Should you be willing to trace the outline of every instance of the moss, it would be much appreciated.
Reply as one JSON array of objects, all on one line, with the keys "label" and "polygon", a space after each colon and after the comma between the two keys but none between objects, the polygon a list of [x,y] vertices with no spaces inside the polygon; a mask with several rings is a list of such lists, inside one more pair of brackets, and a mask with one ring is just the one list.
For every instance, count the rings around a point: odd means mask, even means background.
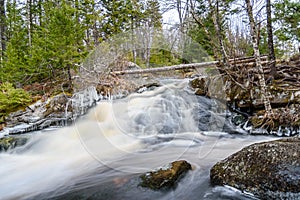
[{"label": "moss", "polygon": [[151,189],[156,190],[163,188],[168,189],[174,186],[175,186],[176,183],[180,178],[183,175],[189,170],[191,169],[191,165],[187,162],[183,160],[179,161],[176,161],[171,163],[168,167],[164,167],[159,169],[155,171],[148,172],[140,176],[140,177],[142,181],[139,186],[146,187],[147,187]]},{"label": "moss", "polygon": [[17,88],[14,88],[12,84],[5,82],[7,83],[2,83],[0,86],[0,115],[5,117],[6,116],[10,113],[18,110],[26,108],[32,101],[32,100],[29,94],[25,90]]},{"label": "moss", "polygon": [[263,198],[267,191],[278,192],[292,192],[299,193],[300,189],[298,186],[300,183],[300,178],[297,174],[299,170],[300,163],[299,150],[300,138],[296,137],[261,143],[251,145],[232,155],[213,166],[210,173],[211,183],[214,185],[229,185],[245,191],[254,193]]}]

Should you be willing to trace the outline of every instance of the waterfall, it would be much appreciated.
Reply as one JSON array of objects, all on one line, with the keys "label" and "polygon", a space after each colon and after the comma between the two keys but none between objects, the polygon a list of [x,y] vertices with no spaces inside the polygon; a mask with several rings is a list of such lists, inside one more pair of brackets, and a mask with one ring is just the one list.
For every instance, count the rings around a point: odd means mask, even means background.
[{"label": "waterfall", "polygon": [[[49,131],[33,132],[25,145],[8,151],[0,153],[0,199],[111,199],[170,199],[180,197],[188,199],[213,199],[221,193],[212,189],[209,184],[208,173],[209,167],[217,161],[222,159],[244,146],[267,138],[260,136],[232,136],[222,130],[225,123],[226,109],[217,101],[203,97],[198,97],[192,94],[187,87],[187,81],[181,81],[162,86],[154,90],[136,94],[132,94],[123,99],[103,100],[88,112],[87,116],[78,120],[71,126]],[[183,180],[176,190],[161,196],[157,192],[145,190],[138,187],[138,174],[155,168],[178,159],[185,159],[191,162],[195,168],[188,178]],[[95,88],[90,88],[74,95],[70,101],[79,114],[84,114],[87,107],[94,105],[98,98]]]}]

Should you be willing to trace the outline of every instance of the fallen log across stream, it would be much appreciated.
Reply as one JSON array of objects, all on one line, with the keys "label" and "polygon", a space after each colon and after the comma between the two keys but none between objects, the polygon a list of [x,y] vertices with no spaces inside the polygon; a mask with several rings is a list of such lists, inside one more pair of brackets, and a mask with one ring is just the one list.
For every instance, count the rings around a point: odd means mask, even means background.
[{"label": "fallen log across stream", "polygon": [[187,64],[183,64],[170,66],[155,68],[140,69],[134,70],[115,71],[111,72],[111,73],[115,75],[134,74],[152,73],[165,71],[180,70],[187,69],[202,68],[211,66],[215,66],[220,62],[218,61],[210,61],[212,62],[195,63]]},{"label": "fallen log across stream", "polygon": [[261,62],[268,92],[272,109],[275,114],[270,123],[266,128],[263,120],[265,114],[264,107],[264,103],[261,97],[261,88],[258,81],[258,71],[256,67],[255,58],[251,57],[237,58],[228,60],[230,65],[226,67],[221,61],[214,61],[199,63],[183,64],[156,68],[136,69],[110,72],[114,76],[120,76],[130,74],[145,74],[181,70],[205,68],[213,67],[219,70],[223,82],[224,88],[217,91],[212,90],[213,92],[209,91],[208,87],[208,83],[213,84],[215,80],[216,76],[203,78],[199,77],[191,80],[190,85],[195,91],[195,95],[209,96],[217,99],[225,93],[227,104],[238,113],[246,113],[250,120],[252,125],[256,128],[264,127],[269,131],[274,130],[278,130],[283,127],[288,127],[294,132],[287,135],[294,135],[300,127],[300,91],[299,87],[300,79],[300,55],[287,61],[283,60],[275,60],[277,73],[276,76],[271,75],[270,68],[272,62],[268,61],[267,56],[261,56]]},{"label": "fallen log across stream", "polygon": [[[112,71],[111,74],[116,76],[120,75],[131,74],[137,74],[152,73],[169,71],[176,70],[194,69],[197,68],[204,68],[208,67],[217,66],[222,63],[219,61],[209,61],[211,62],[193,63],[187,64],[183,64],[168,66],[153,68],[140,69],[128,70],[116,71]],[[229,59],[229,63],[233,65],[234,66],[254,66],[255,62],[254,58],[250,57],[244,57],[246,58]],[[264,65],[269,63],[269,61],[266,61],[267,57],[262,55],[261,60],[262,58],[262,64]]]}]

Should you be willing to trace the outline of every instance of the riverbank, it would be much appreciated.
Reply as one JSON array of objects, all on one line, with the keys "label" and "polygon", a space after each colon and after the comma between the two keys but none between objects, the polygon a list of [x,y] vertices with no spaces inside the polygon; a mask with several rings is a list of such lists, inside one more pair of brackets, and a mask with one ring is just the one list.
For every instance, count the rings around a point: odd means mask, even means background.
[{"label": "riverbank", "polygon": [[268,93],[273,112],[273,116],[268,119],[265,118],[266,114],[263,101],[261,95],[261,90],[258,83],[257,72],[252,65],[240,64],[235,66],[234,63],[230,69],[218,68],[219,70],[212,73],[208,76],[202,76],[191,81],[191,87],[194,88],[196,95],[200,95],[207,96],[211,98],[215,98],[226,103],[231,111],[237,114],[241,125],[251,126],[254,129],[248,129],[254,134],[271,134],[279,136],[292,136],[300,133],[300,55],[296,55],[289,60],[291,61],[282,61],[276,64],[277,74],[274,78],[270,73],[270,67],[265,64],[264,69]]},{"label": "riverbank", "polygon": [[[138,75],[134,74],[122,75],[116,76],[114,73],[106,72],[96,76],[102,77],[100,82],[89,82],[89,86],[87,80],[89,73],[74,77],[74,85],[76,85],[73,93],[65,92],[52,96],[48,93],[38,98],[34,96],[36,102],[16,112],[11,113],[5,118],[5,122],[1,124],[0,130],[5,127],[6,133],[11,134],[15,134],[24,133],[35,130],[40,130],[52,126],[62,126],[70,124],[80,116],[86,113],[89,108],[95,105],[96,102],[102,99],[117,98],[122,98],[133,92],[142,92],[149,88],[158,87],[161,85],[158,80],[159,78],[172,77],[180,78],[193,77],[198,77],[190,80],[190,85],[197,95],[204,96],[217,99],[227,105],[231,112],[235,113],[232,122],[252,134],[271,134],[279,136],[290,136],[298,134],[300,130],[300,87],[297,81],[300,77],[300,56],[296,55],[288,61],[284,61],[277,63],[277,75],[273,78],[270,74],[270,69],[266,61],[264,66],[265,76],[272,106],[274,115],[271,122],[266,122],[264,118],[265,114],[264,105],[261,98],[260,89],[257,78],[257,73],[253,66],[239,60],[235,61],[231,60],[232,66],[229,70],[220,66],[215,69],[208,68],[201,71],[192,69],[175,71],[175,74],[168,71],[164,72]],[[124,61],[116,64],[116,70],[142,71],[136,64]],[[36,84],[29,88],[38,90],[42,89]],[[34,94],[39,92],[35,90]]]}]

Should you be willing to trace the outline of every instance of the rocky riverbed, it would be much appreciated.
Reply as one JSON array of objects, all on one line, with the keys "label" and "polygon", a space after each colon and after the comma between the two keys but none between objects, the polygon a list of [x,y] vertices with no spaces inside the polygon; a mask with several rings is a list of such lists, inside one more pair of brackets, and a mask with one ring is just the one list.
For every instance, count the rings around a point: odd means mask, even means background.
[{"label": "rocky riverbed", "polygon": [[[262,199],[274,199],[278,198],[293,199],[300,198],[298,185],[300,184],[299,170],[300,166],[299,147],[300,142],[299,137],[292,137],[270,142],[255,144],[245,148],[213,166],[211,170],[211,183],[215,185],[228,185],[244,192],[251,193]],[[195,72],[197,78],[191,79],[190,84],[196,95],[206,96],[228,104],[232,112],[232,123],[253,134],[274,134],[280,136],[290,136],[299,134],[300,113],[299,109],[300,99],[300,87],[288,86],[294,90],[279,90],[275,88],[286,85],[278,85],[279,79],[275,80],[268,86],[273,96],[272,103],[277,118],[274,117],[275,129],[271,131],[260,127],[260,120],[265,113],[259,104],[259,87],[255,84],[248,90],[243,90],[236,85],[232,79],[216,75],[204,76]],[[148,76],[109,77],[113,80],[112,85],[104,83],[76,91],[73,95],[63,93],[36,102],[25,109],[10,114],[6,120],[6,126],[0,134],[1,136],[25,133],[30,131],[43,129],[50,126],[64,126],[84,114],[101,99],[118,98],[123,97],[133,92],[142,92],[151,88],[161,86],[159,82]],[[143,186],[156,190],[163,188],[173,187],[183,174],[191,168],[190,164],[182,161],[171,163],[172,167],[149,172],[141,176]],[[26,143],[26,138],[6,137],[0,139],[0,151],[5,151]],[[291,81],[284,80],[287,84]],[[247,81],[242,84],[247,84]]]}]

